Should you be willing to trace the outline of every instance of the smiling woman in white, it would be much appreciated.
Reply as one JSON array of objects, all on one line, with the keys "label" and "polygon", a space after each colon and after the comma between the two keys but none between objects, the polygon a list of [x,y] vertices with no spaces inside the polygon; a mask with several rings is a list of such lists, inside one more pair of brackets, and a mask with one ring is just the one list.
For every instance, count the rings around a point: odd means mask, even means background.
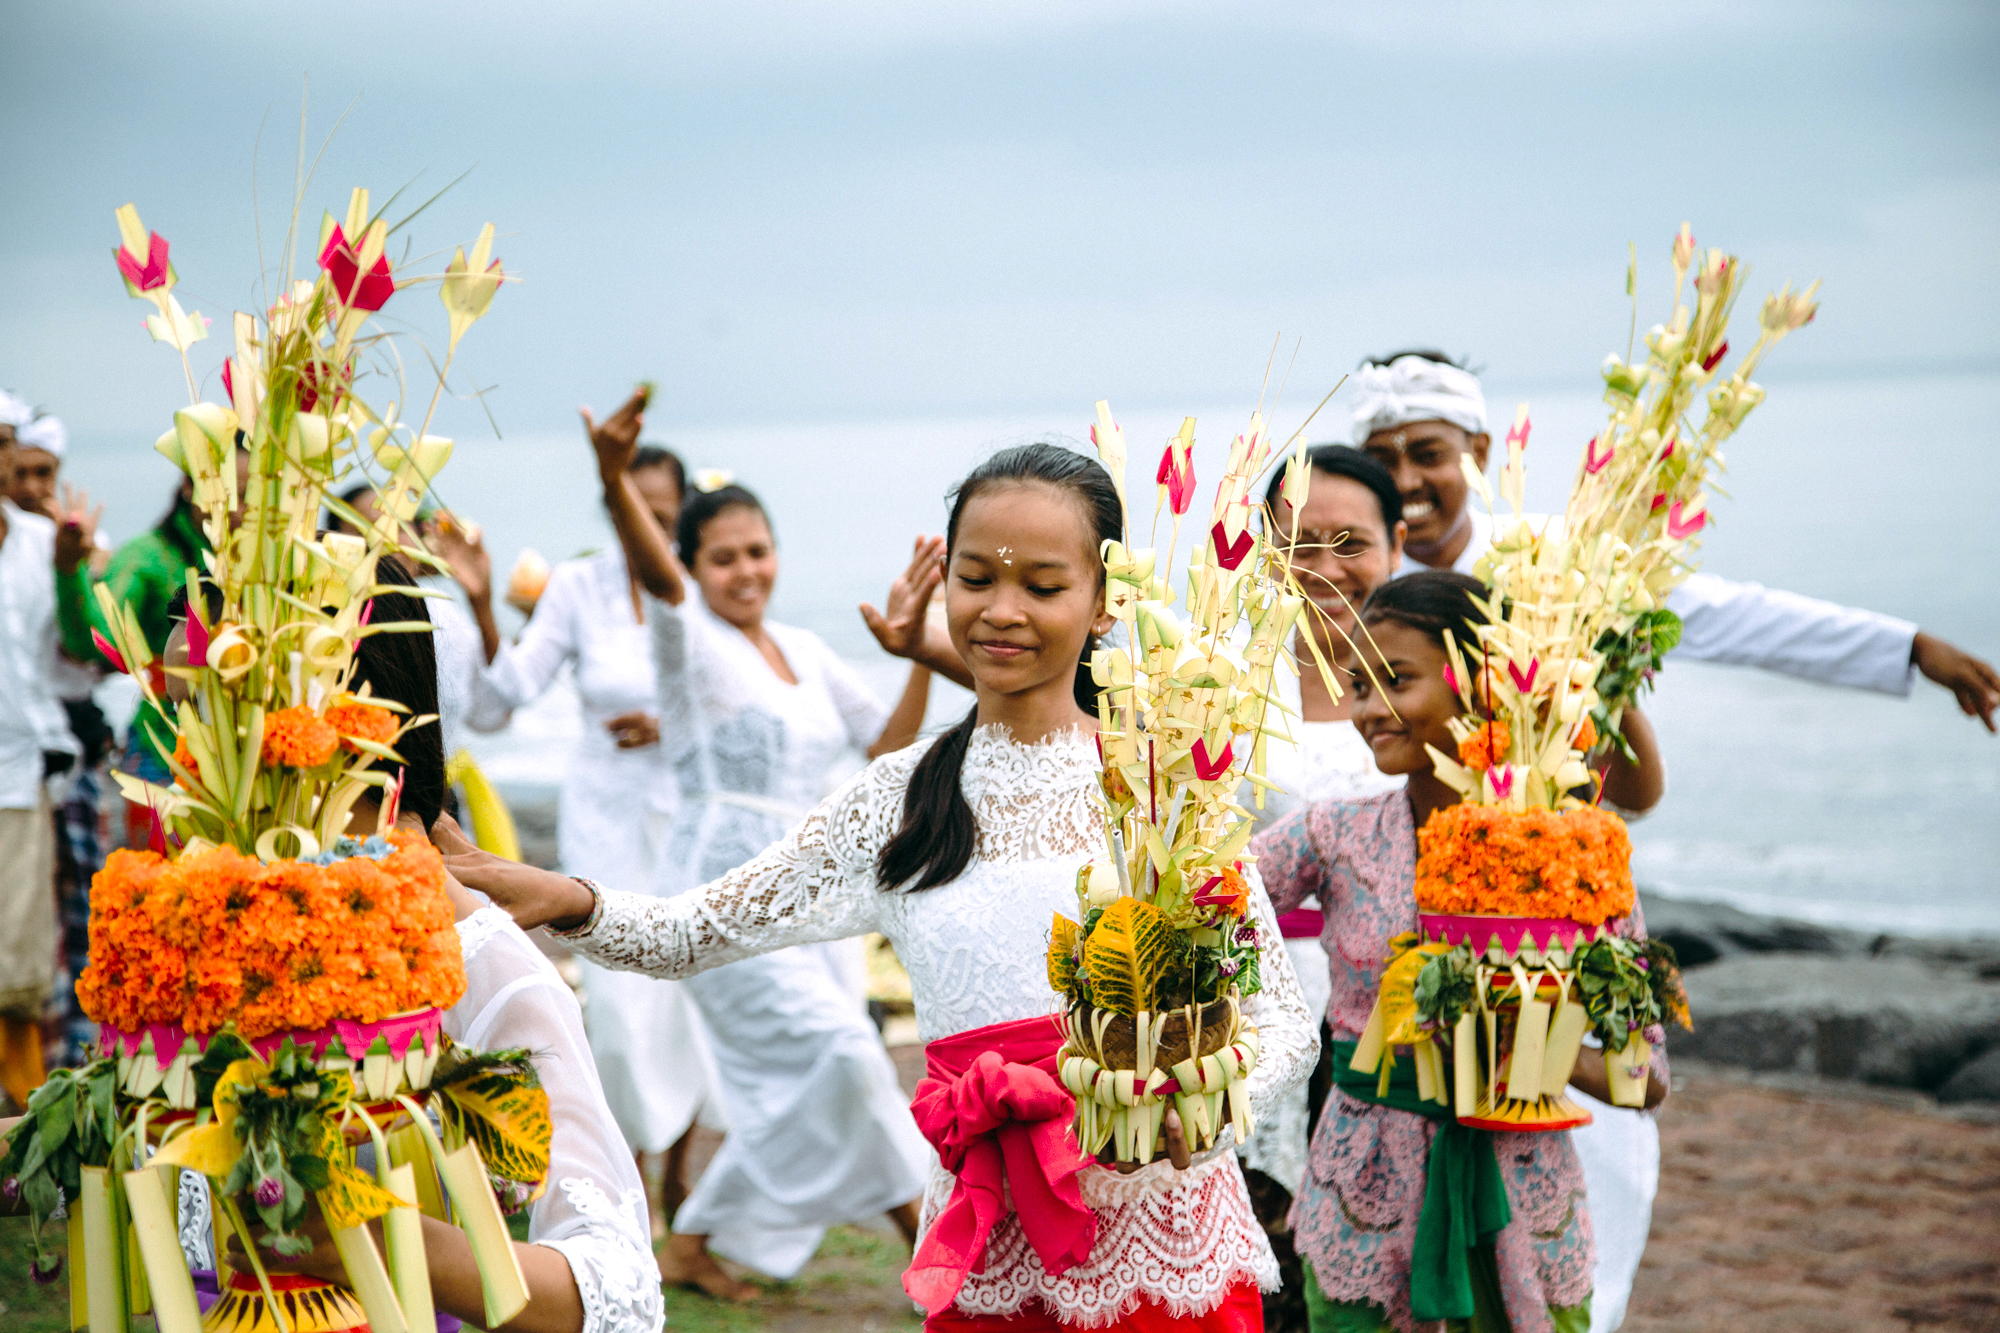
[{"label": "smiling woman in white", "polygon": [[[646,396],[643,390],[601,426],[586,418],[612,518],[631,566],[644,586],[663,759],[675,778],[680,801],[649,888],[667,898],[740,866],[783,837],[825,793],[834,764],[851,748],[878,754],[913,740],[928,696],[928,672],[918,667],[893,714],[815,634],[764,618],[779,565],[770,522],[752,492],[711,479],[688,496],[675,521],[677,558],[630,476]],[[677,1214],[659,1266],[663,1277],[729,1299],[751,1294],[714,1264],[710,1251],[779,1278],[790,1278],[812,1257],[826,1226],[889,1212],[912,1237],[926,1153],[894,1071],[838,945],[818,944],[752,960],[686,982],[706,1028],[729,1134]]]},{"label": "smiling woman in white", "polygon": [[[564,666],[571,666],[584,724],[565,765],[559,799],[557,833],[560,862],[569,873],[643,888],[654,882],[658,845],[678,803],[678,791],[656,723],[657,693],[643,604],[621,551],[615,550],[557,564],[526,628],[475,680],[474,724],[489,730],[546,693]],[[634,1152],[664,1153],[679,1141],[713,1093],[710,1059],[697,1010],[679,985],[606,969],[584,960],[585,1024],[610,1107]],[[678,460],[664,450],[650,450],[635,460],[630,475],[663,523],[673,521],[683,499]],[[678,1198],[678,1181],[668,1180],[667,1197]]]}]

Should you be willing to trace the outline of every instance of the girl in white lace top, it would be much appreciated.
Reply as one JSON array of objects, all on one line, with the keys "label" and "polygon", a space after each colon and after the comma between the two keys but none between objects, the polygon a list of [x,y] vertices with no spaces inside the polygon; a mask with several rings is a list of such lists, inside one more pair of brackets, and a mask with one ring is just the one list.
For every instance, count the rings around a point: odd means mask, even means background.
[{"label": "girl in white lace top", "polygon": [[[1059,1009],[1043,963],[1052,913],[1073,913],[1076,870],[1102,849],[1093,714],[1079,705],[1078,667],[1093,635],[1106,632],[1098,544],[1120,530],[1117,494],[1097,463],[1053,446],[1031,445],[999,453],[961,485],[948,530],[947,618],[951,644],[974,680],[979,703],[963,722],[931,743],[882,758],[823,803],[788,838],[739,868],[675,900],[607,891],[461,849],[448,856],[453,869],[527,923],[553,925],[600,962],[676,977],[786,945],[881,930],[909,969],[920,1032],[936,1052],[944,1040],[1048,1017]],[[1235,1330],[1261,1327],[1258,1290],[1277,1281],[1270,1248],[1252,1213],[1233,1151],[1221,1147],[1190,1159],[1176,1121],[1168,1121],[1169,1158],[1126,1174],[1087,1164],[1078,1179],[1096,1228],[1086,1259],[1048,1264],[1011,1206],[987,1235],[982,1258],[949,1299],[932,1308],[928,1328],[963,1330],[1008,1327],[1010,1317],[1100,1328],[1143,1310],[1151,1328]],[[1316,1049],[1313,1026],[1284,953],[1267,953],[1263,988],[1246,1005],[1264,1048],[1249,1088],[1259,1114],[1307,1071]],[[936,1165],[925,1198],[925,1226],[933,1224],[957,1182]],[[909,604],[921,607],[946,570],[933,562],[907,588]],[[1258,918],[1268,939],[1277,926],[1259,887]]]}]

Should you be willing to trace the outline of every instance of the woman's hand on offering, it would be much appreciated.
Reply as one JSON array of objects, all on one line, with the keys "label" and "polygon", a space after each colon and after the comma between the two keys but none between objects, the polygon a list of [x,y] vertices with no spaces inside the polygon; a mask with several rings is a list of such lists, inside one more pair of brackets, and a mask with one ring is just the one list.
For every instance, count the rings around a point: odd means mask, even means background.
[{"label": "woman's hand on offering", "polygon": [[657,718],[643,711],[632,711],[611,718],[605,724],[606,730],[614,737],[617,747],[622,750],[642,748],[657,744],[661,738]]},{"label": "woman's hand on offering", "polygon": [[579,409],[591,445],[597,457],[601,476],[609,482],[623,477],[637,452],[644,414],[651,391],[642,384],[617,411],[601,423],[597,422],[588,406]]},{"label": "woman's hand on offering", "polygon": [[[1176,1171],[1184,1171],[1189,1167],[1192,1157],[1177,1110],[1170,1107],[1164,1115],[1162,1127],[1165,1144],[1165,1156]],[[1129,1161],[1113,1162],[1110,1156],[1113,1149],[1108,1145],[1099,1155],[1099,1162],[1114,1168],[1118,1173],[1128,1175],[1142,1169],[1141,1164]]]},{"label": "woman's hand on offering", "polygon": [[596,904],[592,891],[572,878],[508,860],[483,851],[467,839],[450,815],[440,815],[431,832],[431,840],[441,851],[448,874],[467,887],[479,891],[505,910],[524,931],[545,926],[571,930],[586,923]]}]

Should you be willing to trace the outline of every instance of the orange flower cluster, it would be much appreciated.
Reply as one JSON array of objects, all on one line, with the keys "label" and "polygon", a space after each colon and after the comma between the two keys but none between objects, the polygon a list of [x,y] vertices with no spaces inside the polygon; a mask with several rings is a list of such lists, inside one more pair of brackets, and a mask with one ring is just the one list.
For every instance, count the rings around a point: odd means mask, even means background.
[{"label": "orange flower cluster", "polygon": [[296,706],[267,715],[261,754],[264,765],[313,769],[332,758],[339,744],[339,735],[335,728],[308,707]]},{"label": "orange flower cluster", "polygon": [[263,864],[226,846],[168,862],[150,852],[118,850],[93,881],[89,964],[77,983],[78,1002],[92,1019],[130,1032],[152,1022],[177,1023],[194,1033],[209,1033],[232,1021],[250,1039],[281,1031],[322,1029],[337,1017],[368,1023],[411,1009],[455,1004],[466,984],[439,852],[413,832],[391,831],[395,852],[379,863],[359,855],[324,867],[294,860]]},{"label": "orange flower cluster", "polygon": [[1241,918],[1247,913],[1249,902],[1249,889],[1246,879],[1235,866],[1225,867],[1195,894],[1191,900],[1194,906],[1211,908],[1228,917]]},{"label": "orange flower cluster", "polygon": [[351,743],[351,738],[386,745],[393,741],[398,731],[398,722],[389,710],[348,697],[327,709],[324,720],[341,736],[341,747],[351,753],[360,753],[360,749]]},{"label": "orange flower cluster", "polygon": [[1631,914],[1635,900],[1629,837],[1621,819],[1595,806],[1560,813],[1538,808],[1518,812],[1461,803],[1435,812],[1419,832],[1415,891],[1419,910],[1436,913],[1520,916],[1568,920],[1591,926]]},{"label": "orange flower cluster", "polygon": [[1595,747],[1598,737],[1591,719],[1587,715],[1579,721],[1570,738],[1570,743],[1573,748],[1587,754]]},{"label": "orange flower cluster", "polygon": [[1460,742],[1457,748],[1459,762],[1476,772],[1484,772],[1495,764],[1505,761],[1511,747],[1511,733],[1507,721],[1496,719],[1487,722],[1476,732]]},{"label": "orange flower cluster", "polygon": [[196,778],[200,778],[200,768],[182,736],[176,733],[173,756],[174,760]]}]

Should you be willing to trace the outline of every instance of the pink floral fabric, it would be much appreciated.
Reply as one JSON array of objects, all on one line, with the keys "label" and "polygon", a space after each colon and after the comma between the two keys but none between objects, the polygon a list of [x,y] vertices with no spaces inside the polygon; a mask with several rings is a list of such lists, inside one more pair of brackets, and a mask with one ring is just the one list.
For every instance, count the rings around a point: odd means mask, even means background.
[{"label": "pink floral fabric", "polygon": [[[1367,798],[1319,802],[1300,808],[1257,837],[1251,845],[1275,910],[1281,914],[1316,896],[1324,912],[1323,944],[1331,971],[1331,994],[1326,1017],[1335,1038],[1355,1041],[1368,1023],[1391,938],[1418,926],[1414,895],[1415,829],[1407,795],[1398,791]],[[1416,1330],[1409,1306],[1409,1259],[1422,1202],[1434,1123],[1420,1116],[1356,1101],[1332,1089],[1309,1148],[1307,1171],[1290,1218],[1296,1244],[1330,1301],[1367,1301],[1384,1308],[1397,1329]],[[1590,1294],[1594,1249],[1581,1167],[1567,1133],[1500,1133],[1493,1141],[1512,1207],[1512,1221],[1495,1242],[1496,1259],[1507,1313],[1517,1333],[1550,1331],[1549,1307],[1577,1306]]]}]

